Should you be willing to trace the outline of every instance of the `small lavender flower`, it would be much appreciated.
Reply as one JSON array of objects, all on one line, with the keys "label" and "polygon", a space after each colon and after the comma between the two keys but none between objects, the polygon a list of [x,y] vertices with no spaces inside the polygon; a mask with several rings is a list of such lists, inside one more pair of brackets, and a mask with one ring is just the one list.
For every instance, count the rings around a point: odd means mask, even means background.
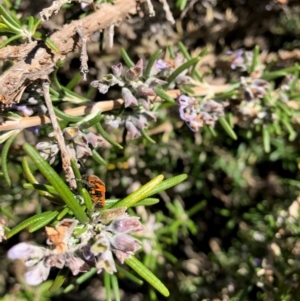
[{"label": "small lavender flower", "polygon": [[248,78],[242,77],[241,78],[241,87],[245,100],[250,101],[251,101],[256,98],[263,98],[267,93],[267,89],[268,89],[270,85],[267,81],[260,79],[253,79],[249,77]]},{"label": "small lavender flower", "polygon": [[41,156],[46,160],[49,160],[49,164],[53,164],[54,161],[56,156],[59,151],[59,149],[58,145],[54,142],[48,142],[44,141],[46,142],[40,142],[36,145],[36,149],[40,152]]},{"label": "small lavender flower", "polygon": [[132,121],[132,120],[127,119],[129,120],[126,120],[125,125],[126,128],[130,134],[131,139],[133,139],[137,138],[141,136],[141,133],[137,128]]},{"label": "small lavender flower", "polygon": [[252,64],[253,58],[253,52],[251,51],[245,51],[241,49],[238,50],[233,52],[228,50],[227,55],[229,55],[231,59],[231,69],[234,70],[238,69],[243,72],[248,70]]},{"label": "small lavender flower", "polygon": [[196,132],[205,125],[209,126],[214,127],[215,123],[220,117],[224,116],[224,105],[217,102],[213,100],[207,100],[203,99],[202,102],[198,102],[195,98],[189,97],[185,95],[180,95],[177,99],[177,103],[179,106],[179,115],[182,120],[184,120],[189,127],[192,131]]},{"label": "small lavender flower", "polygon": [[124,87],[122,89],[122,97],[124,101],[125,108],[129,107],[130,106],[138,106],[138,102],[134,95],[132,93],[128,88]]}]

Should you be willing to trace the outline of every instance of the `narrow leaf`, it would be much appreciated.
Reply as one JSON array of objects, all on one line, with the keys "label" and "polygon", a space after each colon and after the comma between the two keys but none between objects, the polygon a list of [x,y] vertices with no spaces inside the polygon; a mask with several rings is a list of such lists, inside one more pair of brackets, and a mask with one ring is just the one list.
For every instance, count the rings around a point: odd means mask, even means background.
[{"label": "narrow leaf", "polygon": [[58,220],[62,220],[65,216],[67,213],[68,215],[69,209],[70,208],[66,207],[57,215],[56,219]]},{"label": "narrow leaf", "polygon": [[43,218],[44,219],[39,220],[30,226],[29,231],[31,233],[32,233],[42,228],[50,223],[59,213],[58,211],[53,211],[48,215]]},{"label": "narrow leaf", "polygon": [[59,195],[58,193],[53,186],[42,184],[38,184],[24,183],[23,186],[26,189],[33,190],[37,190],[49,192],[50,194],[54,194]]},{"label": "narrow leaf", "polygon": [[133,256],[130,258],[125,259],[125,263],[129,266],[139,275],[150,284],[165,297],[168,297],[170,294],[168,290],[162,282],[145,266],[135,257]]},{"label": "narrow leaf", "polygon": [[35,215],[23,221],[16,226],[12,229],[6,234],[7,239],[10,238],[24,229],[28,227],[32,224],[40,220],[49,215],[51,215],[52,211],[48,211],[43,213]]},{"label": "narrow leaf", "polygon": [[101,165],[107,166],[108,164],[99,154],[94,148],[92,151],[92,157],[95,161],[97,163]]},{"label": "narrow leaf", "polygon": [[155,93],[162,99],[169,102],[174,103],[175,103],[175,100],[165,92],[162,88],[158,87],[157,86],[154,90]]},{"label": "narrow leaf", "polygon": [[19,23],[19,20],[14,17],[6,11],[4,7],[0,4],[0,12],[1,18],[5,18],[9,24],[10,24],[15,27],[20,29],[21,31],[22,29]]},{"label": "narrow leaf", "polygon": [[111,285],[114,293],[115,301],[119,301],[121,300],[120,297],[120,291],[117,277],[113,274],[112,274],[110,278],[111,280]]},{"label": "narrow leaf", "polygon": [[96,127],[98,131],[103,137],[106,140],[112,145],[120,149],[123,149],[123,147],[111,138],[111,137],[103,128],[100,122],[96,124]]},{"label": "narrow leaf", "polygon": [[16,35],[15,35],[9,38],[2,43],[0,45],[0,49],[11,43],[13,41],[18,39],[22,37],[22,35],[20,34]]},{"label": "narrow leaf", "polygon": [[71,122],[75,122],[76,123],[81,121],[82,119],[82,117],[80,117],[69,115],[58,109],[59,108],[54,107],[55,115],[63,120]]},{"label": "narrow leaf", "polygon": [[[151,206],[156,204],[159,203],[159,199],[157,198],[146,198],[134,204],[132,207],[145,206]],[[121,199],[107,199],[105,202],[105,208],[107,209],[111,208],[114,204],[118,203]]]},{"label": "narrow leaf", "polygon": [[163,175],[159,175],[153,179],[146,184],[141,187],[134,192],[111,207],[112,208],[126,207],[129,208],[141,200],[145,198],[149,195],[150,195],[152,191],[157,185],[161,183],[164,177]]},{"label": "narrow leaf", "polygon": [[121,55],[124,61],[128,68],[129,67],[134,67],[135,65],[134,63],[129,56],[124,48],[121,48]]},{"label": "narrow leaf", "polygon": [[187,178],[187,174],[182,174],[163,181],[153,189],[152,190],[147,196],[148,197],[155,194],[159,193],[168,189],[186,180]]},{"label": "narrow leaf", "polygon": [[112,301],[111,286],[111,275],[105,271],[104,272],[104,283],[106,294],[106,301]]},{"label": "narrow leaf", "polygon": [[70,270],[66,268],[62,268],[64,269],[59,270],[59,272],[52,284],[50,288],[49,289],[50,292],[56,292],[62,286],[66,279],[68,275]]},{"label": "narrow leaf", "polygon": [[153,66],[155,62],[161,54],[162,52],[162,50],[160,49],[156,51],[150,58],[146,67],[144,71],[144,78],[147,79],[150,77],[150,74]]},{"label": "narrow leaf", "polygon": [[80,192],[82,190],[83,186],[81,179],[82,179],[81,174],[77,165],[76,161],[73,158],[69,161],[71,161],[71,166],[73,170],[75,177],[75,178],[77,181],[77,191]]},{"label": "narrow leaf", "polygon": [[157,142],[151,138],[145,130],[146,129],[142,129],[141,132],[143,137],[149,142],[153,144],[154,144]]},{"label": "narrow leaf", "polygon": [[143,280],[140,279],[128,271],[121,267],[122,266],[117,265],[117,271],[125,276],[125,277],[139,285],[142,285],[143,284]]},{"label": "narrow leaf", "polygon": [[253,51],[253,55],[252,64],[251,64],[249,72],[250,74],[254,72],[259,63],[259,55],[260,49],[258,45],[256,45]]},{"label": "narrow leaf", "polygon": [[219,119],[220,123],[221,124],[223,128],[226,132],[233,140],[237,140],[237,137],[235,133],[231,127],[230,126],[226,119],[224,117],[220,117]]},{"label": "narrow leaf", "polygon": [[87,210],[91,212],[93,208],[93,203],[90,196],[88,192],[85,188],[83,188],[80,190],[80,194],[82,197],[86,206]]},{"label": "narrow leaf", "polygon": [[264,127],[263,125],[262,130],[263,144],[265,152],[268,153],[270,152],[270,134],[268,129],[265,125]]},{"label": "narrow leaf", "polygon": [[202,58],[198,57],[195,57],[184,63],[180,66],[171,74],[167,80],[168,84],[167,83],[165,87],[167,88],[180,74],[181,73],[185,70],[194,65],[198,63],[198,61]]},{"label": "narrow leaf", "polygon": [[64,201],[81,223],[85,223],[89,220],[82,208],[78,203],[74,195],[67,186],[61,178],[49,164],[48,162],[44,160],[41,156],[32,146],[27,143],[23,144],[23,149],[32,160],[40,171],[49,182],[56,190]]},{"label": "narrow leaf", "polygon": [[10,147],[16,137],[20,131],[18,129],[6,142],[3,147],[1,155],[1,165],[4,178],[9,186],[11,186],[11,179],[8,170],[7,158],[9,150]]}]

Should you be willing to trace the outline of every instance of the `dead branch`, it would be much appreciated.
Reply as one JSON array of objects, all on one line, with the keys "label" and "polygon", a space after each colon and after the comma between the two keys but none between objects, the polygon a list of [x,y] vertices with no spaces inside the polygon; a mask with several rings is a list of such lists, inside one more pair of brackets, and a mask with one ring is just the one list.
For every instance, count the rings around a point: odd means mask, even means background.
[{"label": "dead branch", "polygon": [[[46,74],[50,74],[57,61],[64,59],[65,55],[76,50],[79,46],[76,28],[81,26],[88,40],[93,33],[104,29],[119,22],[128,15],[136,12],[136,0],[117,0],[112,4],[101,4],[99,10],[83,19],[72,22],[50,36],[50,38],[60,51],[57,54],[43,43],[39,43],[33,42],[15,47],[12,56],[12,46],[8,46],[0,50],[0,58],[9,59],[17,58],[22,60],[18,61],[8,70],[4,74],[0,76],[0,110],[9,107],[14,103],[19,102],[23,92],[30,81],[39,79],[39,76],[28,77],[32,72],[42,71]],[[27,76],[23,77],[25,73]]]}]

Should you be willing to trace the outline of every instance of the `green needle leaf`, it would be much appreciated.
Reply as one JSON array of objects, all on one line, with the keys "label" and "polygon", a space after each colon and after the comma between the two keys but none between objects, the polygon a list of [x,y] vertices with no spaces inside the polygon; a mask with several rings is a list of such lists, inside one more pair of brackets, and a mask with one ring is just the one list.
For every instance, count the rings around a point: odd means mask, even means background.
[{"label": "green needle leaf", "polygon": [[90,195],[86,189],[84,188],[82,188],[80,192],[81,195],[83,199],[86,206],[87,210],[91,212],[93,208],[93,203],[91,199]]},{"label": "green needle leaf", "polygon": [[82,117],[80,117],[69,115],[58,109],[59,108],[54,107],[55,115],[63,120],[71,122],[75,122],[76,123],[81,121],[82,119]]},{"label": "green needle leaf", "polygon": [[147,197],[161,192],[162,191],[164,191],[186,180],[187,178],[187,174],[182,174],[163,181],[152,190],[151,193],[147,195]]},{"label": "green needle leaf", "polygon": [[123,147],[111,138],[109,134],[104,130],[100,122],[96,124],[96,127],[98,131],[103,137],[106,140],[112,145],[120,149],[123,149]]},{"label": "green needle leaf", "polygon": [[82,190],[83,186],[81,179],[82,179],[81,174],[77,165],[76,161],[72,158],[71,161],[71,166],[73,170],[75,177],[76,180],[78,180],[77,183],[77,191],[80,192]]},{"label": "green needle leaf", "polygon": [[[146,198],[134,204],[132,207],[145,206],[151,206],[156,204],[159,203],[160,200],[157,198]],[[107,199],[105,202],[105,209],[109,209],[110,208],[115,204],[121,200],[122,199]]]},{"label": "green needle leaf", "polygon": [[147,65],[145,70],[144,73],[144,78],[147,79],[150,77],[151,70],[155,62],[161,54],[162,52],[162,50],[160,49],[156,51],[150,58]]},{"label": "green needle leaf", "polygon": [[7,25],[15,28],[19,31],[18,32],[22,31],[22,28],[19,23],[19,20],[18,20],[6,11],[4,7],[0,4],[0,17],[6,24]]},{"label": "green needle leaf", "polygon": [[2,170],[4,177],[4,178],[9,186],[11,186],[11,181],[10,176],[8,170],[7,157],[9,149],[14,140],[19,133],[21,131],[17,130],[6,142],[3,148],[1,155],[1,162]]},{"label": "green needle leaf", "polygon": [[69,210],[69,209],[70,208],[66,207],[57,215],[56,219],[58,220],[62,220],[67,213],[68,215]]},{"label": "green needle leaf", "polygon": [[233,140],[237,140],[237,137],[235,133],[232,129],[229,124],[225,118],[226,117],[220,117],[219,119],[220,123],[226,132]]},{"label": "green needle leaf", "polygon": [[62,269],[61,269],[53,282],[50,288],[49,289],[50,292],[55,292],[62,286],[66,279],[69,273],[69,269],[64,268]]},{"label": "green needle leaf", "polygon": [[162,99],[166,101],[170,102],[174,104],[175,102],[175,100],[170,96],[161,88],[158,87],[154,89],[154,92]]},{"label": "green needle leaf", "polygon": [[154,144],[157,142],[151,138],[145,130],[146,129],[142,129],[141,132],[143,137],[149,142],[153,144]]},{"label": "green needle leaf", "polygon": [[112,274],[110,278],[111,280],[111,285],[114,293],[115,301],[119,301],[121,300],[120,297],[120,291],[117,277],[113,274]]},{"label": "green needle leaf", "polygon": [[265,126],[262,127],[263,144],[265,152],[268,153],[270,152],[270,134],[268,128]]},{"label": "green needle leaf", "polygon": [[145,266],[135,257],[133,256],[130,258],[125,259],[125,263],[130,267],[140,276],[150,284],[165,297],[168,297],[170,294],[168,290],[162,282]]},{"label": "green needle leaf", "polygon": [[106,301],[112,301],[111,292],[111,279],[110,281],[111,275],[105,271],[104,272],[104,283],[106,294]]},{"label": "green needle leaf", "polygon": [[16,35],[15,35],[6,40],[2,43],[0,45],[0,49],[11,43],[13,41],[18,39],[22,37],[22,35],[20,34]]},{"label": "green needle leaf", "polygon": [[129,208],[131,207],[138,202],[143,199],[150,195],[152,191],[156,186],[162,182],[164,177],[163,175],[159,175],[135,191],[111,207],[112,208],[126,207]]},{"label": "green needle leaf", "polygon": [[12,229],[6,234],[7,239],[11,238],[13,236],[21,231],[26,228],[40,220],[41,220],[50,215],[54,212],[51,211],[48,211],[43,213],[35,215],[23,221],[16,226]]},{"label": "green needle leaf", "polygon": [[35,190],[39,190],[49,192],[50,194],[54,194],[59,195],[58,193],[53,186],[42,184],[38,184],[24,183],[23,186],[25,189]]},{"label": "green needle leaf", "polygon": [[92,151],[92,157],[95,161],[97,163],[101,165],[107,166],[108,164],[99,154],[94,148]]},{"label": "green needle leaf", "polygon": [[120,266],[118,265],[116,265],[117,269],[118,272],[121,273],[127,278],[139,285],[142,285],[143,284],[143,280],[140,279],[131,273]]},{"label": "green needle leaf", "polygon": [[256,45],[253,51],[253,57],[251,66],[249,72],[250,74],[255,71],[255,70],[259,63],[259,55],[260,49],[258,45]]},{"label": "green needle leaf", "polygon": [[180,75],[183,71],[194,65],[198,63],[198,61],[202,58],[200,57],[196,57],[186,62],[180,66],[171,74],[167,80],[168,84],[165,85],[166,89],[174,80],[175,82],[176,77]]},{"label": "green needle leaf", "polygon": [[58,211],[54,211],[54,212],[49,213],[49,215],[45,216],[43,219],[39,220],[30,226],[29,231],[31,233],[32,233],[42,228],[50,223],[59,213]]},{"label": "green needle leaf", "polygon": [[56,190],[64,201],[81,223],[85,223],[89,220],[82,208],[78,203],[74,195],[68,187],[60,177],[49,164],[48,162],[44,160],[41,156],[32,146],[27,143],[23,144],[23,149],[32,160],[43,175],[48,181]]},{"label": "green needle leaf", "polygon": [[133,67],[135,66],[134,62],[133,62],[124,48],[121,48],[121,55],[124,61],[127,66],[127,67],[131,68],[129,67]]}]

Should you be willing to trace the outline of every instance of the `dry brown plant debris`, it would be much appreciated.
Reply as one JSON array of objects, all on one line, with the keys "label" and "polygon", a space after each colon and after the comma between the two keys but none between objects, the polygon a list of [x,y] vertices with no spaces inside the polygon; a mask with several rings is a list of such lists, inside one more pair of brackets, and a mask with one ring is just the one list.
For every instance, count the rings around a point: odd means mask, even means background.
[{"label": "dry brown plant debris", "polygon": [[13,66],[0,76],[0,110],[9,107],[14,103],[18,103],[26,87],[30,81],[36,80],[49,74],[53,71],[58,60],[63,60],[67,54],[76,50],[80,45],[76,28],[81,27],[84,32],[87,39],[91,38],[91,35],[112,25],[118,23],[130,14],[136,13],[137,0],[117,0],[112,4],[102,4],[98,10],[83,19],[74,21],[66,25],[61,29],[52,34],[50,38],[60,51],[56,53],[43,43],[32,42],[18,46],[8,46],[0,50],[0,59],[9,60],[16,60]]}]

